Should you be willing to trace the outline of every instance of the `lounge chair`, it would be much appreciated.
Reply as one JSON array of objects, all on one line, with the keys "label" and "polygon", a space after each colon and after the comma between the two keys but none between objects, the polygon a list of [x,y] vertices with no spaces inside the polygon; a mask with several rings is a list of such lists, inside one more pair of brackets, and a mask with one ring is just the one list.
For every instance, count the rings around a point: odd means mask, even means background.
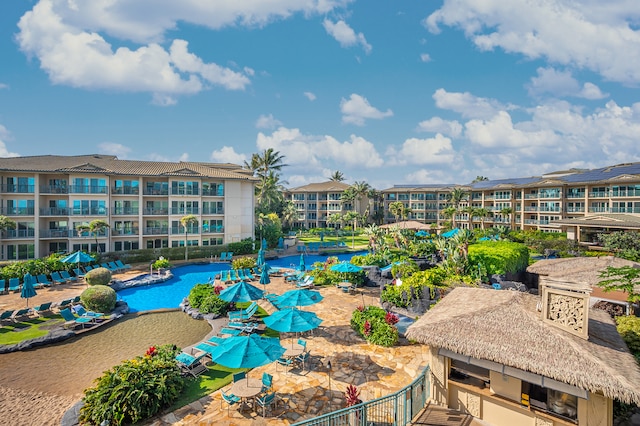
[{"label": "lounge chair", "polygon": [[73,271],[76,277],[79,278],[83,278],[85,274],[81,268],[74,268]]},{"label": "lounge chair", "polygon": [[77,278],[73,276],[70,275],[68,271],[64,270],[59,272],[60,276],[68,282],[77,282]]},{"label": "lounge chair", "polygon": [[220,329],[219,334],[225,335],[238,336],[243,332],[239,329],[235,329],[226,327],[224,327]]},{"label": "lounge chair", "polygon": [[4,293],[9,291],[6,288],[6,281],[4,279],[0,279],[0,293]]},{"label": "lounge chair", "polygon": [[239,270],[235,270],[236,274],[236,275],[240,281],[248,281],[248,278],[245,276],[244,271],[243,269],[237,269]]},{"label": "lounge chair", "polygon": [[228,312],[229,319],[232,321],[246,321],[250,319],[258,310],[258,306],[256,302],[252,302],[250,306],[246,310],[232,311]]},{"label": "lounge chair", "polygon": [[244,270],[244,273],[248,280],[253,281],[257,278],[253,275],[253,274],[249,268],[248,268]]},{"label": "lounge chair", "polygon": [[43,313],[47,312],[51,312],[51,310],[52,302],[47,302],[33,307],[33,310],[39,315],[37,316],[42,316]]},{"label": "lounge chair", "polygon": [[64,284],[68,281],[61,277],[62,276],[58,273],[60,272],[52,272],[51,275],[52,280],[56,283],[59,284]]},{"label": "lounge chair", "polygon": [[17,323],[19,318],[30,317],[29,313],[33,312],[31,308],[24,308],[18,310],[13,314],[12,319],[13,321]]},{"label": "lounge chair", "polygon": [[233,269],[229,271],[229,275],[230,281],[235,282],[240,281],[236,273],[236,270]]},{"label": "lounge chair", "polygon": [[124,270],[118,266],[115,262],[108,262],[108,265],[111,271],[116,272],[121,272]]},{"label": "lounge chair", "polygon": [[198,351],[199,352],[205,352],[205,354],[211,358],[212,353],[216,348],[216,346],[205,342],[201,342],[196,345],[194,345],[193,349]]},{"label": "lounge chair", "polygon": [[64,299],[55,306],[59,309],[61,309],[60,310],[70,306],[72,304],[73,300],[74,299]]},{"label": "lounge chair", "polygon": [[5,320],[10,320],[12,317],[15,311],[13,310],[9,310],[2,312],[0,315],[0,322],[4,321]]},{"label": "lounge chair", "polygon": [[131,269],[133,267],[129,264],[125,264],[120,260],[116,260],[115,263],[116,266],[122,270],[124,270]]},{"label": "lounge chair", "polygon": [[86,273],[94,269],[94,266],[90,265],[88,265],[84,267],[85,273]]},{"label": "lounge chair", "polygon": [[9,281],[9,291],[14,291],[16,292],[21,290],[20,278],[10,278]]},{"label": "lounge chair", "polygon": [[49,280],[45,274],[38,274],[36,277],[36,282],[42,286],[47,287],[53,285],[53,282]]},{"label": "lounge chair", "polygon": [[195,355],[195,356],[184,352],[180,352],[175,358],[183,373],[192,375],[195,379],[199,375],[207,371],[207,367],[201,363],[201,359],[207,355],[206,352],[201,352]]},{"label": "lounge chair", "polygon": [[226,339],[218,336],[213,336],[204,342],[204,343],[212,345],[217,345],[222,344],[225,340]]},{"label": "lounge chair", "polygon": [[313,287],[314,277],[312,276],[306,276],[304,280],[296,282],[296,286],[299,288],[304,288]]},{"label": "lounge chair", "polygon": [[233,258],[233,252],[227,252],[227,261],[231,262]]},{"label": "lounge chair", "polygon": [[67,328],[72,325],[74,328],[79,325],[85,326],[87,324],[94,322],[94,319],[89,317],[78,317],[74,315],[72,311],[68,308],[64,308],[59,312],[65,321],[64,327]]},{"label": "lounge chair", "polygon": [[221,252],[220,257],[220,261],[226,261],[227,259],[227,252]]},{"label": "lounge chair", "polygon": [[88,317],[96,319],[104,317],[105,314],[91,311],[87,311],[82,305],[74,305],[72,309],[78,316],[83,317]]},{"label": "lounge chair", "polygon": [[229,271],[227,270],[223,270],[225,271],[221,271],[220,281],[224,283],[226,283],[230,282]]},{"label": "lounge chair", "polygon": [[111,265],[112,262],[110,263],[105,262],[105,263],[100,264],[100,268],[101,267],[105,268],[112,272],[119,272],[118,268],[114,265],[116,264]]}]

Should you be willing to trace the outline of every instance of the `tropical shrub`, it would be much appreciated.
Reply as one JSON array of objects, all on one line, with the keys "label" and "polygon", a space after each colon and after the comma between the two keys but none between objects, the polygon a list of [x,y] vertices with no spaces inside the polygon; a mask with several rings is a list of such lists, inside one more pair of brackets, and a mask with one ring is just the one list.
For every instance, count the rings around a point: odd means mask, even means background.
[{"label": "tropical shrub", "polygon": [[402,279],[402,284],[386,286],[381,294],[381,300],[392,304],[396,306],[405,308],[412,305],[412,301],[423,298],[424,291],[429,290],[431,298],[435,298],[436,289],[448,288],[449,284],[449,276],[446,271],[441,266],[423,271],[415,272],[410,276]]},{"label": "tropical shrub", "polygon": [[84,404],[80,411],[80,423],[101,424],[119,425],[137,423],[152,416],[162,409],[169,406],[180,394],[184,387],[186,379],[182,377],[174,357],[181,351],[174,345],[164,345],[157,347],[150,347],[146,354],[124,362],[107,371],[95,381],[95,386],[86,390],[83,399]]},{"label": "tropical shrub", "polygon": [[171,267],[169,260],[161,256],[161,257],[153,262],[152,267],[154,269],[158,270],[163,269],[167,269]]},{"label": "tropical shrub", "polygon": [[387,316],[387,311],[379,307],[373,306],[364,307],[360,306],[352,313],[352,317],[350,323],[352,328],[362,337],[370,343],[386,347],[394,346],[398,340],[398,331],[394,324],[398,321],[393,322],[393,317]]},{"label": "tropical shrub", "polygon": [[216,287],[211,284],[196,284],[189,293],[188,299],[191,306],[204,314],[213,314],[219,316],[225,316],[229,310],[231,305],[227,302],[219,298],[220,287]]},{"label": "tropical shrub", "polygon": [[112,276],[111,272],[106,268],[101,267],[90,270],[85,276],[85,280],[89,286],[100,285],[104,286],[108,285],[111,281]]},{"label": "tropical shrub", "polygon": [[619,257],[633,261],[640,261],[640,233],[628,231],[618,231],[607,234],[597,234],[598,239],[604,246],[608,250],[615,251]]},{"label": "tropical shrub", "polygon": [[[236,255],[241,255],[250,254],[254,252],[254,239],[248,238],[241,241],[229,243],[227,247],[227,251],[233,252],[235,256]],[[276,238],[276,244],[277,242],[277,236]]]},{"label": "tropical shrub", "polygon": [[640,363],[640,317],[632,316],[621,316],[616,318],[617,329],[631,352]]},{"label": "tropical shrub", "polygon": [[416,262],[410,259],[406,259],[402,261],[393,264],[391,269],[391,273],[394,278],[400,278],[409,277],[414,273],[419,271],[419,268]]},{"label": "tropical shrub", "polygon": [[256,259],[255,259],[251,257],[240,257],[238,258],[234,258],[232,262],[232,268],[235,269],[239,269],[252,268],[256,267]]},{"label": "tropical shrub", "polygon": [[111,287],[103,285],[93,285],[82,292],[80,298],[82,303],[88,310],[105,313],[111,312],[115,306],[117,298],[116,292]]},{"label": "tropical shrub", "polygon": [[529,250],[525,245],[508,241],[485,241],[469,246],[469,266],[472,270],[476,269],[480,266],[486,268],[487,274],[491,275],[496,274],[517,273],[525,270],[528,265],[529,255]]}]

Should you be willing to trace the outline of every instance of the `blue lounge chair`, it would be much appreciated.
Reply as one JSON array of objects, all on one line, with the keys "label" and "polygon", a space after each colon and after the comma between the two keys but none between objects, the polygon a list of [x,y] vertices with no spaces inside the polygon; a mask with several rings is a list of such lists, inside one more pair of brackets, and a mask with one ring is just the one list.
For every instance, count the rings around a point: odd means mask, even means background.
[{"label": "blue lounge chair", "polygon": [[235,270],[236,275],[239,280],[242,281],[248,281],[248,278],[245,276],[244,271],[245,270],[239,269],[237,270]]},{"label": "blue lounge chair", "polygon": [[6,281],[4,279],[0,279],[0,293],[3,293],[8,292],[8,291],[6,287]]},{"label": "blue lounge chair", "polygon": [[198,375],[207,371],[207,367],[201,363],[201,359],[207,355],[206,352],[201,352],[195,356],[188,354],[184,352],[179,353],[175,358],[183,372],[192,375],[195,379]]},{"label": "blue lounge chair", "polygon": [[238,329],[234,329],[226,327],[224,327],[220,329],[219,334],[225,335],[238,336],[242,333],[242,331]]},{"label": "blue lounge chair", "polygon": [[236,270],[233,270],[233,269],[229,271],[229,277],[231,281],[235,282],[240,281],[238,277],[237,278]]},{"label": "blue lounge chair", "polygon": [[252,302],[249,307],[245,310],[233,311],[228,312],[229,319],[232,321],[245,321],[249,319],[257,312],[258,306],[256,302]]},{"label": "blue lounge chair", "polygon": [[253,281],[257,278],[253,275],[252,270],[248,268],[244,270],[245,276],[246,276],[248,280]]},{"label": "blue lounge chair", "polygon": [[82,305],[77,305],[72,308],[72,309],[78,316],[83,317],[88,317],[96,319],[104,317],[104,313],[100,313],[91,311],[87,311]]},{"label": "blue lounge chair", "polygon": [[34,312],[35,312],[39,315],[37,316],[42,316],[43,313],[52,311],[51,310],[52,302],[47,302],[33,307]]},{"label": "blue lounge chair", "polygon": [[19,278],[10,278],[9,281],[9,291],[20,291],[21,287],[20,280]]},{"label": "blue lounge chair", "polygon": [[221,271],[220,280],[221,282],[225,283],[230,282],[229,271],[227,270],[223,270],[225,271]]},{"label": "blue lounge chair", "polygon": [[217,345],[222,344],[225,340],[226,339],[218,336],[213,336],[204,342],[205,343],[212,345]]},{"label": "blue lounge chair", "polygon": [[70,275],[68,271],[64,270],[59,272],[60,276],[68,282],[77,282],[77,278]]},{"label": "blue lounge chair", "polygon": [[65,299],[58,303],[56,307],[60,310],[70,306],[72,303],[73,299]]},{"label": "blue lounge chair", "polygon": [[79,278],[83,278],[85,274],[81,268],[74,268],[73,271],[76,277]]},{"label": "blue lounge chair", "polygon": [[314,277],[312,276],[306,276],[304,280],[296,282],[296,286],[299,288],[304,288],[313,287]]},{"label": "blue lounge chair", "polygon": [[233,252],[227,252],[227,261],[231,262],[233,258]]},{"label": "blue lounge chair", "polygon": [[220,261],[226,261],[227,259],[227,252],[221,252],[220,257]]},{"label": "blue lounge chair", "polygon": [[75,316],[69,308],[64,308],[59,312],[65,321],[64,327],[66,328],[70,326],[76,327],[76,326],[80,325],[84,326],[93,322],[93,318],[87,317],[79,317]]},{"label": "blue lounge chair", "polygon": [[60,272],[52,272],[51,275],[52,280],[56,283],[59,284],[65,284],[67,281],[63,278],[61,276],[59,273]]},{"label": "blue lounge chair", "polygon": [[85,273],[86,273],[94,269],[94,266],[90,265],[88,265],[84,267]]},{"label": "blue lounge chair", "polygon": [[120,260],[116,260],[115,263],[116,266],[122,270],[124,270],[131,269],[133,267],[129,264],[125,264]]},{"label": "blue lounge chair", "polygon": [[5,320],[10,320],[12,317],[15,311],[13,310],[9,310],[2,312],[0,315],[0,322],[4,321]]},{"label": "blue lounge chair", "polygon": [[45,274],[38,274],[36,277],[36,282],[42,286],[47,287],[53,285],[53,282],[49,280]]},{"label": "blue lounge chair", "polygon": [[32,310],[31,308],[24,308],[15,312],[12,317],[12,320],[17,323],[19,318],[29,317]]}]

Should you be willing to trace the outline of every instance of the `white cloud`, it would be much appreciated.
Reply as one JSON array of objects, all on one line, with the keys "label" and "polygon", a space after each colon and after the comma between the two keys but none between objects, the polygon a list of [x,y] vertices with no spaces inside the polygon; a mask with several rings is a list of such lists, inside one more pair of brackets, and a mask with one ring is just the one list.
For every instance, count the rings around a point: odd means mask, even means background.
[{"label": "white cloud", "polygon": [[625,0],[596,1],[548,0],[485,0],[481,2],[474,0],[445,0],[443,6],[425,19],[425,24],[432,33],[439,33],[439,24],[459,28],[482,50],[500,48],[509,53],[519,53],[530,59],[544,58],[550,62],[578,68],[585,68],[601,74],[606,79],[631,84],[640,83],[640,55],[629,54],[640,50],[640,31],[635,29],[640,18],[640,9],[637,2]]},{"label": "white cloud", "polygon": [[303,93],[306,98],[310,101],[312,101],[316,100],[317,97],[316,96],[314,93],[307,91]]},{"label": "white cloud", "polygon": [[340,105],[341,113],[343,114],[342,121],[360,126],[364,125],[366,119],[382,119],[388,117],[393,116],[393,112],[388,108],[387,111],[383,112],[370,105],[367,99],[360,95],[356,94],[352,94],[348,100],[342,98]]},{"label": "white cloud", "polygon": [[547,93],[554,97],[561,97],[570,96],[591,99],[600,99],[608,96],[607,94],[603,94],[597,86],[588,82],[581,87],[570,71],[559,71],[553,68],[537,68],[537,77],[533,77],[528,88],[529,94],[534,96]]},{"label": "white cloud", "polygon": [[323,20],[323,26],[328,34],[338,41],[341,47],[350,47],[358,45],[362,46],[363,49],[368,55],[372,49],[371,45],[367,42],[363,33],[356,33],[347,23],[342,20],[340,20],[334,23],[327,19]]},{"label": "white cloud", "polygon": [[18,153],[10,152],[7,148],[5,142],[5,140],[10,138],[10,134],[8,130],[4,126],[0,124],[0,157],[17,157],[21,155]]},{"label": "white cloud", "polygon": [[471,118],[489,118],[495,115],[496,112],[504,108],[495,100],[485,98],[477,97],[468,92],[448,92],[444,89],[440,88],[434,92],[433,97],[438,108],[449,110],[459,113],[464,117]]},{"label": "white cloud", "polygon": [[188,49],[188,42],[184,40],[165,40],[165,36],[177,28],[178,23],[192,24],[216,30],[229,26],[259,27],[299,13],[306,15],[324,14],[344,5],[352,0],[321,0],[317,1],[277,0],[266,2],[258,0],[213,2],[202,0],[195,0],[178,4],[172,0],[97,0],[91,1],[39,0],[32,9],[23,15],[18,23],[19,31],[16,38],[22,51],[36,58],[53,83],[88,89],[101,89],[130,92],[147,92],[154,95],[152,103],[165,106],[175,104],[177,95],[197,93],[215,86],[231,90],[244,90],[255,72],[250,66],[237,71],[212,63],[207,63]]},{"label": "white cloud", "polygon": [[522,130],[515,127],[508,112],[504,111],[500,111],[494,117],[489,120],[480,120],[476,119],[468,121],[465,125],[465,134],[469,141],[484,148],[520,148],[522,152],[546,146],[552,146],[560,142],[559,139],[552,130],[536,129]]},{"label": "white cloud", "polygon": [[449,136],[455,138],[461,134],[462,130],[462,125],[456,120],[451,121],[445,120],[439,117],[433,117],[418,124],[418,131],[441,133]]},{"label": "white cloud", "polygon": [[121,144],[109,142],[103,142],[98,145],[99,152],[103,154],[114,155],[121,159],[126,159],[129,153],[133,150],[132,149]]},{"label": "white cloud", "polygon": [[298,129],[292,129],[281,127],[269,135],[260,132],[257,137],[256,144],[259,151],[271,148],[284,154],[288,165],[288,172],[295,174],[297,169],[301,173],[309,174],[322,173],[322,170],[328,167],[339,170],[342,166],[357,169],[363,169],[380,167],[383,163],[382,158],[375,148],[374,144],[359,136],[351,135],[349,139],[341,142],[329,135],[305,135]]},{"label": "white cloud", "polygon": [[0,90],[4,89],[8,89],[10,87],[6,84],[2,83],[0,83]]},{"label": "white cloud", "polygon": [[450,164],[454,162],[457,156],[452,144],[452,140],[438,133],[432,138],[423,139],[413,138],[407,139],[397,152],[393,146],[387,150],[386,157],[389,158],[389,164],[394,165],[421,165],[432,164],[436,165],[443,164]]},{"label": "white cloud", "polygon": [[420,53],[420,58],[421,62],[430,62],[431,60],[431,58],[429,54],[427,53],[422,53],[421,55]]},{"label": "white cloud", "polygon": [[153,152],[146,155],[146,159],[151,161],[164,162],[185,162],[189,161],[189,153],[184,153],[178,156],[177,158],[173,157],[168,157],[164,155],[157,153]]},{"label": "white cloud", "polygon": [[242,165],[247,158],[247,156],[240,153],[236,153],[234,147],[224,146],[221,149],[212,151],[210,158],[213,161],[219,163],[229,163]]},{"label": "white cloud", "polygon": [[275,117],[271,114],[267,115],[260,115],[255,124],[256,128],[261,129],[273,129],[283,124],[282,122],[274,118]]}]

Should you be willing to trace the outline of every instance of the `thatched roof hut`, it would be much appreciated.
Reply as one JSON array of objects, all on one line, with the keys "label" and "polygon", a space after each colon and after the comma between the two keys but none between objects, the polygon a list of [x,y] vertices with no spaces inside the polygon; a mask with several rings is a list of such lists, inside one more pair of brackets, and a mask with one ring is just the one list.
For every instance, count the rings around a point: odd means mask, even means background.
[{"label": "thatched roof hut", "polygon": [[455,289],[407,330],[406,337],[435,348],[443,348],[462,355],[490,361],[543,376],[629,403],[640,404],[640,369],[615,327],[613,320],[603,311],[592,309],[589,313],[589,336],[588,340],[576,336],[543,322],[541,313],[536,308],[539,297],[525,293],[460,287]]},{"label": "thatched roof hut", "polygon": [[382,225],[381,224],[380,228],[385,229],[392,229],[396,227],[400,229],[423,230],[431,230],[431,225],[426,224],[413,220],[408,221],[403,221]]}]

